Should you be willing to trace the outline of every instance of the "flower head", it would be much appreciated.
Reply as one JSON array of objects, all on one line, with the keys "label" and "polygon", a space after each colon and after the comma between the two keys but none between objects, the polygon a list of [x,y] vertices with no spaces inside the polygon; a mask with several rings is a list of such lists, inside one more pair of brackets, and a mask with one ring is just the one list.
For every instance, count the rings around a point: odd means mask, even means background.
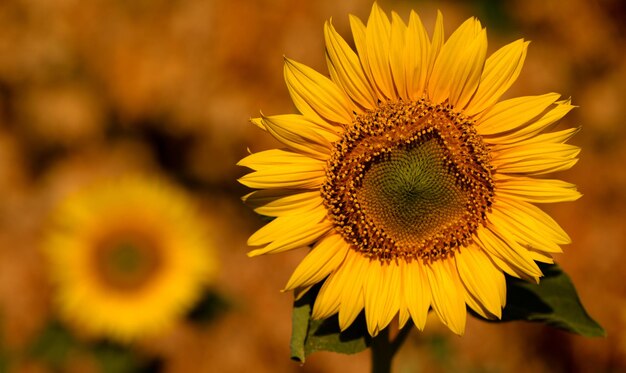
[{"label": "flower head", "polygon": [[536,176],[573,167],[580,149],[565,143],[578,129],[546,132],[573,107],[568,100],[560,100],[558,93],[499,100],[518,77],[526,55],[528,41],[516,40],[487,57],[487,34],[477,19],[469,18],[444,41],[442,17],[439,13],[430,38],[417,14],[412,11],[407,25],[395,12],[390,19],[375,3],[366,25],[352,15],[350,21],[356,52],[327,22],[324,31],[330,79],[295,61],[285,60],[285,80],[299,114],[256,117],[252,122],[282,142],[286,147],[252,154],[238,163],[254,170],[240,179],[244,185],[259,189],[243,198],[260,214],[277,217],[250,237],[251,256],[313,246],[285,286],[300,293],[323,281],[312,312],[314,318],[325,318],[338,312],[340,327],[345,330],[364,309],[369,333],[375,335],[398,314],[401,328],[410,318],[422,330],[430,307],[454,333],[464,333],[467,306],[486,318],[499,318],[506,301],[505,275],[538,281],[542,274],[535,261],[552,263],[552,254],[561,251],[560,245],[571,242],[567,234],[534,203],[570,201],[581,197],[573,184]]},{"label": "flower head", "polygon": [[44,246],[51,278],[56,288],[55,298],[61,318],[82,328],[88,333],[118,340],[124,342],[157,333],[172,325],[199,297],[203,288],[210,280],[215,269],[214,258],[207,241],[206,228],[200,223],[189,198],[177,188],[154,180],[134,177],[105,182],[83,190],[64,201],[55,212]]}]

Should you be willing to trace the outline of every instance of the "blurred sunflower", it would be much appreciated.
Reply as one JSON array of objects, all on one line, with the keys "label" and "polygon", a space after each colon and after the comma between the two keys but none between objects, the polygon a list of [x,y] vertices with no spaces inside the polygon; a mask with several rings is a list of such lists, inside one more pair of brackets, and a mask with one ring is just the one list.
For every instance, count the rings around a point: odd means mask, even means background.
[{"label": "blurred sunflower", "polygon": [[207,242],[206,228],[200,223],[191,201],[182,191],[158,181],[136,177],[129,177],[113,182],[106,182],[81,191],[64,201],[55,212],[44,245],[51,278],[56,287],[56,299],[60,316],[91,334],[107,337],[124,342],[155,334],[170,326],[193,305],[212,276],[215,269],[215,261]]},{"label": "blurred sunflower", "polygon": [[398,314],[401,328],[410,319],[422,330],[430,307],[454,333],[463,334],[466,320],[466,305],[485,318],[499,318],[506,301],[505,274],[538,282],[542,274],[535,261],[553,263],[551,255],[571,240],[556,222],[532,203],[571,201],[581,197],[574,185],[558,180],[534,178],[541,174],[568,169],[577,162],[578,148],[564,143],[577,132],[576,128],[555,132],[544,132],[573,108],[569,100],[560,100],[557,93],[498,100],[518,77],[526,55],[528,41],[516,40],[486,58],[487,33],[476,18],[469,18],[444,41],[442,17],[439,12],[432,37],[427,34],[418,15],[412,11],[407,25],[395,12],[390,19],[375,3],[366,25],[354,16],[349,17],[357,52],[353,51],[328,21],[325,26],[326,55],[331,79],[297,62],[286,59],[284,74],[293,101],[300,113],[256,118],[251,121],[287,146],[246,156],[239,164],[254,170],[239,180],[248,187],[261,189],[243,197],[259,214],[277,217],[250,237],[251,256],[313,246],[285,286],[299,295],[323,280],[311,317],[319,319],[338,313],[340,328],[345,330],[364,308],[369,334],[376,335]]}]

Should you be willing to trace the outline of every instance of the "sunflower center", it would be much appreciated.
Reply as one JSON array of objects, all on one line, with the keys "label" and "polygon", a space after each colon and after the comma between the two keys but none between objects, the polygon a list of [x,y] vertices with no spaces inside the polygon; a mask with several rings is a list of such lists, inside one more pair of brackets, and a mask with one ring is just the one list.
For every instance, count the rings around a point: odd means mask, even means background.
[{"label": "sunflower center", "polygon": [[444,150],[436,139],[431,139],[410,148],[401,147],[379,156],[365,172],[361,186],[356,191],[357,199],[361,204],[364,215],[368,216],[375,224],[394,238],[399,245],[416,245],[416,238],[428,236],[434,233],[448,222],[458,219],[463,213],[468,197],[456,183],[456,179],[447,169],[443,160]]},{"label": "sunflower center", "polygon": [[485,222],[486,212],[493,198],[493,183],[488,150],[475,130],[471,121],[441,105],[432,105],[424,100],[412,103],[398,102],[382,105],[375,110],[360,115],[337,143],[328,164],[326,181],[322,188],[322,194],[332,220],[336,228],[353,247],[365,255],[386,260],[401,257],[434,260],[451,256],[459,246],[468,244],[477,228]]},{"label": "sunflower center", "polygon": [[136,232],[115,234],[105,239],[97,246],[95,258],[98,278],[106,288],[116,291],[125,291],[138,289],[149,283],[157,272],[161,264],[161,256],[160,249],[149,239],[143,235]]}]

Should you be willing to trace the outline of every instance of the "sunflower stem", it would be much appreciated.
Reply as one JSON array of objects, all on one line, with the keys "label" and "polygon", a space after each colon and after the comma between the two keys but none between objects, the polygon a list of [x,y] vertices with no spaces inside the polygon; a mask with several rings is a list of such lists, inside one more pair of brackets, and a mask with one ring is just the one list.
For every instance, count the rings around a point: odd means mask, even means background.
[{"label": "sunflower stem", "polygon": [[391,371],[393,357],[406,339],[411,329],[412,324],[408,322],[405,327],[401,329],[396,337],[392,342],[389,338],[389,328],[383,329],[377,336],[372,339],[371,346],[372,373],[390,373]]},{"label": "sunflower stem", "polygon": [[371,348],[372,373],[390,373],[391,371],[392,360],[394,354],[393,347],[389,339],[389,332],[388,328],[385,328],[376,336],[372,339]]}]

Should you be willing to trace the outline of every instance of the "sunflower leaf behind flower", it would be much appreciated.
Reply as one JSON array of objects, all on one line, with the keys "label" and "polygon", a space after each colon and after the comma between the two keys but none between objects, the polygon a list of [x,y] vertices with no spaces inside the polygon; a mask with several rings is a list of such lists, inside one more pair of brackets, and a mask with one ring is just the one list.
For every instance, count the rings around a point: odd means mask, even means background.
[{"label": "sunflower leaf behind flower", "polygon": [[[260,214],[276,218],[249,237],[250,257],[309,246],[313,247],[288,280],[285,290],[294,290],[298,298],[316,284],[322,284],[312,304],[311,318],[318,320],[337,315],[338,329],[347,330],[363,310],[368,335],[375,336],[397,317],[400,329],[410,320],[422,330],[430,308],[453,333],[464,334],[467,308],[484,319],[502,319],[511,277],[538,283],[544,274],[539,263],[553,264],[552,255],[571,241],[564,229],[534,204],[573,201],[581,197],[573,184],[539,176],[571,168],[576,162],[580,148],[566,143],[579,129],[547,132],[575,106],[555,93],[499,100],[520,74],[529,42],[520,39],[487,56],[487,33],[477,19],[469,18],[445,40],[441,12],[430,38],[415,11],[406,23],[395,12],[390,19],[375,3],[366,25],[354,16],[349,17],[356,51],[327,22],[324,31],[330,79],[300,63],[286,59],[284,72],[289,93],[300,114],[265,116],[251,120],[287,147],[254,153],[238,163],[253,170],[238,181],[257,190],[243,198]],[[576,298],[575,291],[564,293]]]}]

